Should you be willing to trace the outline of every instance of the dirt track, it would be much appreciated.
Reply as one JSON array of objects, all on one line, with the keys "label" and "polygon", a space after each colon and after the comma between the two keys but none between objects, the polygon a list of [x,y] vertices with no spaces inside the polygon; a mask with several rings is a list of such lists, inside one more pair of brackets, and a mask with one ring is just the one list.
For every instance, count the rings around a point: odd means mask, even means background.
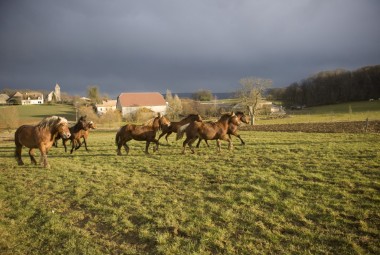
[{"label": "dirt track", "polygon": [[260,125],[249,126],[249,125],[242,126],[238,129],[243,130],[259,131],[282,132],[300,132],[331,133],[366,133],[364,132],[373,133],[380,133],[380,121],[369,121],[367,126],[366,121],[356,121],[354,122],[339,122],[317,123],[306,123],[284,124]]}]

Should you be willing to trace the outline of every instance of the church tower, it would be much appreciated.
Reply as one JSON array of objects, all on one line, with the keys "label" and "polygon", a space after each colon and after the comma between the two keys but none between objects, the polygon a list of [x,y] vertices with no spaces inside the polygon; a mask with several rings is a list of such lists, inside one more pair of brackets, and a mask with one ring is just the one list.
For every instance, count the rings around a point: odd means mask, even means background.
[{"label": "church tower", "polygon": [[55,93],[56,101],[59,102],[61,101],[61,98],[60,87],[58,83],[56,83],[55,89]]}]

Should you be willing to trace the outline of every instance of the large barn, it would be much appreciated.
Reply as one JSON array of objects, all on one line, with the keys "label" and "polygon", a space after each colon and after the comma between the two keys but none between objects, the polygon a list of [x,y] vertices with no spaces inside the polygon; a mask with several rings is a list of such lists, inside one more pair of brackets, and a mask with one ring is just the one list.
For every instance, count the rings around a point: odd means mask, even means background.
[{"label": "large barn", "polygon": [[123,117],[126,117],[127,115],[135,113],[138,109],[142,108],[146,108],[156,113],[166,114],[167,104],[163,96],[163,95],[157,92],[137,92],[135,93],[122,93],[118,96],[116,108],[121,111]]}]

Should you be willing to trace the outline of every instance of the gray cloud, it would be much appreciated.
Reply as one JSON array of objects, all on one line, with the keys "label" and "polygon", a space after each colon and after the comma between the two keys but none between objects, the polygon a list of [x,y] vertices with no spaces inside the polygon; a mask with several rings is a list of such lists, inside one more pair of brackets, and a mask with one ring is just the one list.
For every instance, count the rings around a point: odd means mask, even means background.
[{"label": "gray cloud", "polygon": [[158,91],[189,92],[204,88],[217,92],[235,91],[240,78],[250,76],[273,79],[275,87],[284,86],[322,70],[340,68],[355,69],[362,66],[380,63],[380,33],[379,24],[380,2],[372,0],[334,0],[244,1],[213,0],[175,1],[53,1],[47,0],[25,1],[5,1],[0,2],[0,87],[51,89],[57,81],[66,92],[85,94],[87,86],[97,84],[102,92],[115,95],[122,91]]}]

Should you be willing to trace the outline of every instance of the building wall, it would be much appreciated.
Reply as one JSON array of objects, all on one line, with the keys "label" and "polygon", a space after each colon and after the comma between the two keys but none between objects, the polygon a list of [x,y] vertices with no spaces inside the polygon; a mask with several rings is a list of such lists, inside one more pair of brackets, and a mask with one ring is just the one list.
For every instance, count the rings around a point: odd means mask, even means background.
[{"label": "building wall", "polygon": [[142,108],[146,108],[151,110],[157,113],[161,113],[162,115],[166,114],[166,105],[161,105],[163,106],[149,106],[131,107],[122,107],[122,108],[121,112],[123,117],[127,116],[127,115],[135,113],[138,109]]}]

